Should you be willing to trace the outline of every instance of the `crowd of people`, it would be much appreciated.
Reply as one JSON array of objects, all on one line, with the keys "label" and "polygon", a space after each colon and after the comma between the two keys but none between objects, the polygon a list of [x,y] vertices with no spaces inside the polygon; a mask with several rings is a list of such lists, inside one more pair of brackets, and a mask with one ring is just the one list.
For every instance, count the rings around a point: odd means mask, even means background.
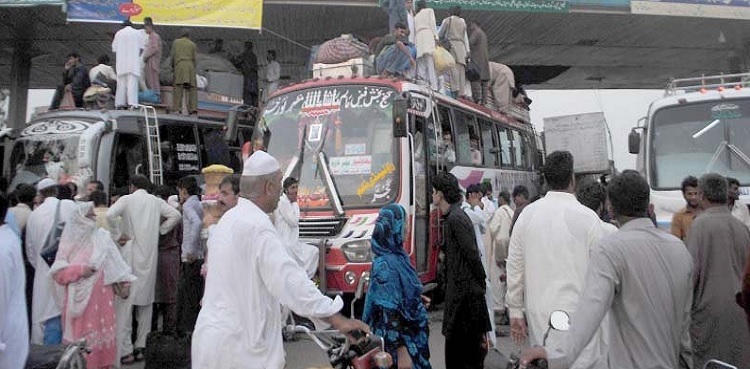
[{"label": "crowd of people", "polygon": [[[57,88],[49,109],[90,107],[127,109],[142,103],[161,104],[161,81],[160,76],[163,52],[163,40],[157,32],[152,17],[145,17],[142,29],[138,29],[128,20],[124,21],[120,30],[115,33],[112,42],[112,51],[115,55],[115,68],[111,67],[110,55],[104,54],[99,57],[96,64],[89,71],[78,52],[71,52],[65,63],[62,82]],[[198,107],[197,91],[201,86],[198,82],[198,47],[190,37],[190,29],[184,28],[173,42],[170,51],[173,93],[170,111],[182,114],[184,106],[188,114],[197,115]],[[255,107],[259,105],[258,61],[253,49],[253,42],[245,42],[245,49],[240,55],[230,56],[222,51],[222,39],[217,39],[209,54],[217,55],[231,62],[243,76],[243,100],[246,105]],[[276,50],[268,50],[264,98],[277,89],[280,78],[280,65],[276,60]]]},{"label": "crowd of people", "polygon": [[[512,70],[505,65],[489,60],[487,35],[476,22],[468,21],[461,17],[461,6],[450,7],[449,14],[438,27],[433,9],[429,8],[425,0],[416,1],[416,6],[413,0],[388,0],[381,3],[389,15],[389,34],[381,38],[373,50],[377,73],[386,76],[395,76],[414,80],[433,89],[453,96],[467,99],[499,111],[507,112],[512,104],[529,104],[521,88],[516,88],[515,80]],[[449,63],[450,67],[441,69],[435,66],[445,64],[445,58],[450,59]]]},{"label": "crowd of people", "polygon": [[[282,177],[278,160],[259,150],[246,159],[241,175],[228,175],[219,183],[216,203],[208,207],[195,177],[184,177],[175,187],[161,186],[153,190],[147,177],[136,175],[129,180],[129,194],[106,196],[102,182],[92,181],[82,190],[44,178],[34,186],[23,184],[0,198],[0,274],[0,368],[23,368],[31,344],[49,345],[87,339],[89,368],[108,368],[143,360],[148,335],[153,329],[192,335],[191,355],[193,368],[285,367],[282,331],[293,313],[312,319],[317,328],[331,326],[346,334],[356,330],[380,335],[397,368],[430,368],[428,309],[431,303],[403,246],[408,212],[396,203],[381,208],[370,240],[374,257],[362,321],[342,316],[343,300],[322,295],[312,280],[317,264],[318,248],[299,242],[298,180]],[[658,229],[649,200],[650,187],[640,174],[628,169],[604,183],[587,177],[576,181],[571,153],[558,151],[547,155],[543,171],[547,191],[530,199],[529,189],[520,185],[495,197],[489,183],[471,184],[463,190],[454,174],[440,172],[432,181],[432,204],[441,212],[445,287],[443,325],[446,368],[480,368],[500,332],[494,323],[510,324],[513,341],[533,347],[522,352],[521,366],[541,357],[548,360],[551,368],[698,368],[712,358],[741,366],[750,362],[750,220],[747,205],[738,203],[739,181],[712,173],[685,179],[682,188],[687,207],[674,214],[671,233]],[[551,312],[564,310],[571,316],[571,330],[547,333]]]}]

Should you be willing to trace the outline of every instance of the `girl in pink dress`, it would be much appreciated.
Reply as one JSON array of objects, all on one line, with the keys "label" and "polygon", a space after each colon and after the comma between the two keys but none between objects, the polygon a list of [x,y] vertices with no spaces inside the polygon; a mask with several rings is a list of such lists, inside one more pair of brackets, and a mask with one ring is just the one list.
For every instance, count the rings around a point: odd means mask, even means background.
[{"label": "girl in pink dress", "polygon": [[114,302],[115,289],[121,295],[127,295],[130,283],[135,279],[108,232],[96,226],[93,202],[81,203],[78,209],[67,222],[61,236],[58,252],[50,271],[52,278],[65,289],[65,298],[62,311],[63,331],[63,341],[67,343],[74,342],[84,338],[87,346],[91,351],[86,358],[88,368],[108,368],[114,366],[116,357],[116,322]]}]

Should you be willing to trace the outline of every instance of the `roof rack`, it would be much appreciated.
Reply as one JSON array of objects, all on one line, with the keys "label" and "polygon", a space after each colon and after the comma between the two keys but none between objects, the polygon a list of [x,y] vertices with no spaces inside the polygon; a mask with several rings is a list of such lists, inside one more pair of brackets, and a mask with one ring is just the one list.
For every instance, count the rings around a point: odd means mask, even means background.
[{"label": "roof rack", "polygon": [[750,73],[739,73],[737,74],[722,74],[689,78],[677,79],[672,79],[667,85],[665,91],[665,96],[675,95],[678,91],[691,92],[698,91],[702,89],[716,89],[721,87],[728,88],[733,88],[737,86],[744,87],[750,86]]}]

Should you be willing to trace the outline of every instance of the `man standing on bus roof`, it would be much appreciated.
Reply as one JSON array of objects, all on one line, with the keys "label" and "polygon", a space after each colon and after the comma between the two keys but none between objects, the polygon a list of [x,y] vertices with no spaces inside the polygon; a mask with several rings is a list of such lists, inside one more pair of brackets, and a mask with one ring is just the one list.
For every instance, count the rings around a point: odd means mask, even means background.
[{"label": "man standing on bus roof", "polygon": [[458,181],[455,176],[449,173],[442,172],[437,175],[432,183],[432,201],[441,211],[443,219],[443,240],[442,249],[445,254],[445,276],[446,280],[445,299],[445,309],[442,332],[445,337],[445,363],[447,368],[481,368],[488,350],[488,341],[487,332],[491,331],[490,319],[485,298],[486,286],[486,277],[478,249],[473,225],[468,215],[461,209],[462,197]]},{"label": "man standing on bus roof", "polygon": [[273,93],[277,90],[279,86],[280,74],[280,65],[276,59],[277,55],[275,50],[267,50],[267,58],[268,64],[266,68],[266,81],[267,85],[266,90],[264,94],[264,102],[267,102],[269,97]]},{"label": "man standing on bus roof", "polygon": [[702,210],[700,205],[700,201],[698,185],[698,179],[691,175],[682,180],[681,187],[682,193],[686,203],[686,207],[673,214],[671,225],[671,233],[685,242],[691,225],[697,216]]},{"label": "man standing on bus roof", "polygon": [[268,215],[276,209],[279,199],[282,175],[278,161],[264,151],[256,151],[245,161],[240,184],[241,197],[236,205],[222,216],[208,242],[209,255],[204,298],[192,340],[192,368],[197,369],[233,369],[256,368],[279,369],[285,367],[280,304],[286,305],[301,315],[323,319],[344,334],[357,329],[369,333],[369,328],[363,322],[346,318],[338,312],[344,305],[340,297],[333,299],[323,295],[300,267],[284,250],[278,235]]},{"label": "man standing on bus roof", "polygon": [[239,56],[232,58],[232,63],[240,70],[244,77],[243,90],[243,104],[253,107],[258,107],[258,66],[257,57],[253,50],[253,41],[246,41],[244,44],[244,51]]},{"label": "man standing on bus roof", "polygon": [[750,228],[750,210],[747,205],[747,204],[739,202],[739,197],[740,191],[739,189],[740,185],[739,181],[735,178],[731,177],[727,177],[728,185],[728,200],[727,204],[732,214],[744,224]]},{"label": "man standing on bus roof", "polygon": [[[528,324],[528,335],[531,346],[541,345],[548,327],[550,314],[557,309],[574,314],[583,288],[585,274],[588,267],[590,254],[602,235],[601,221],[595,212],[579,203],[575,198],[574,161],[572,154],[567,151],[553,151],[545,160],[543,176],[550,189],[544,197],[526,206],[519,216],[511,237],[507,262],[507,302],[511,323],[511,336],[516,344],[523,344],[527,337],[527,320]],[[599,332],[595,333],[571,368],[581,368],[598,367],[606,363],[606,347],[601,334],[608,328],[603,324]]]},{"label": "man standing on bus roof", "polygon": [[142,57],[144,64],[144,77],[147,88],[153,90],[156,94],[160,94],[160,88],[161,88],[159,76],[162,52],[162,41],[160,35],[155,32],[153,21],[149,16],[144,19],[145,32],[147,35],[147,42]]},{"label": "man standing on bus roof", "polygon": [[197,92],[196,69],[196,60],[197,47],[195,43],[190,40],[190,31],[185,27],[181,33],[181,38],[174,40],[171,51],[172,65],[174,76],[173,105],[172,109],[174,112],[181,113],[183,104],[183,94],[187,89],[187,103],[188,113],[197,115]]},{"label": "man standing on bus roof", "polygon": [[118,108],[132,107],[138,104],[139,80],[142,72],[141,67],[141,54],[143,47],[143,38],[140,32],[132,27],[132,24],[128,19],[122,23],[122,28],[115,35],[112,45],[112,49],[116,56],[117,88],[115,94],[115,106]]}]

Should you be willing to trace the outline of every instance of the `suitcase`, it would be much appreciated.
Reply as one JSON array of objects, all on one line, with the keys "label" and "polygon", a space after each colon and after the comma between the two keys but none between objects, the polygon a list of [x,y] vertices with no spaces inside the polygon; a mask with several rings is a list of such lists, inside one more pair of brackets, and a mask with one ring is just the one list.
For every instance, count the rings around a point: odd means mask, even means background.
[{"label": "suitcase", "polygon": [[149,334],[147,338],[144,354],[145,364],[145,369],[191,369],[191,336],[169,332],[156,331]]}]

